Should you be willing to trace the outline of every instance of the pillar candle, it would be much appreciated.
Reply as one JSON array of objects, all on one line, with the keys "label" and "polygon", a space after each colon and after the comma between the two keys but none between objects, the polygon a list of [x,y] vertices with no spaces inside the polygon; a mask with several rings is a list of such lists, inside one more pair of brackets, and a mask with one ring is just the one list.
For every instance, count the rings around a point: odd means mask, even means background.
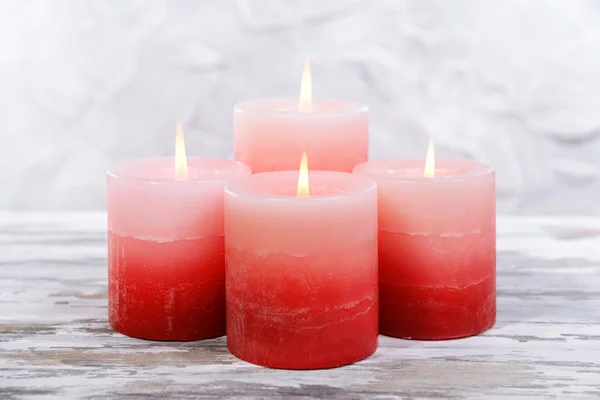
[{"label": "pillar candle", "polygon": [[305,151],[310,154],[311,170],[321,170],[351,172],[354,166],[368,160],[368,108],[365,104],[343,100],[313,99],[309,111],[299,109],[299,100],[295,98],[283,99],[257,99],[236,104],[234,111],[234,143],[235,159],[248,165],[254,173],[287,170],[297,170],[298,166],[297,162],[299,154]]},{"label": "pillar candle", "polygon": [[298,171],[286,171],[257,174],[226,186],[225,203],[227,343],[232,354],[243,360],[267,367],[291,369],[310,369],[336,367],[363,359],[374,353],[377,345],[378,325],[377,261],[377,209],[376,184],[370,179],[346,173],[317,171],[310,173],[309,195],[297,196]]},{"label": "pillar candle", "polygon": [[155,158],[120,163],[108,171],[108,269],[109,323],[118,332],[134,337],[155,340],[195,340],[223,335],[225,331],[223,207],[223,190],[225,183],[250,173],[247,167],[237,162],[224,160],[188,158],[188,177],[183,180],[174,180],[175,162],[173,158]]},{"label": "pillar candle", "polygon": [[379,276],[380,298],[380,332],[385,335],[403,338],[432,340],[464,337],[480,333],[493,326],[496,314],[496,283],[495,178],[493,168],[475,161],[456,159],[442,159],[436,161],[434,177],[424,177],[424,160],[392,160],[372,161],[359,165],[354,169],[355,173],[374,178],[378,185],[379,209]]}]

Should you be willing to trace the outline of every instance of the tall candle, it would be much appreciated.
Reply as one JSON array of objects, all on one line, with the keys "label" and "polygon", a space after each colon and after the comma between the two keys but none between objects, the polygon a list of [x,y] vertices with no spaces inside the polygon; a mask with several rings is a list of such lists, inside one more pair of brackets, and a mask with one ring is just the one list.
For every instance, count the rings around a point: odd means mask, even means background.
[{"label": "tall candle", "polygon": [[492,167],[473,161],[457,159],[442,159],[436,161],[435,167],[424,173],[423,160],[391,160],[371,161],[357,166],[353,172],[374,178],[378,185],[379,207],[379,274],[380,296],[380,332],[385,335],[404,338],[437,340],[463,337],[481,333],[494,325],[496,313],[495,190],[494,171]]},{"label": "tall candle", "polygon": [[378,333],[377,266],[377,203],[375,183],[370,179],[341,172],[311,172],[309,191],[297,190],[298,172],[286,171],[257,174],[226,186],[225,202],[227,338],[229,350],[240,359],[263,366],[290,369],[305,369],[326,368],[347,364],[366,358],[376,350]]},{"label": "tall candle", "polygon": [[368,160],[368,107],[363,103],[337,99],[312,99],[309,77],[305,70],[300,99],[290,98],[255,99],[237,104],[234,109],[234,143],[235,159],[248,165],[254,173],[297,169],[297,157],[304,151],[311,155],[311,169],[350,172],[354,166]]},{"label": "tall candle", "polygon": [[223,188],[226,182],[235,180],[250,173],[247,167],[232,160],[187,158],[187,175],[176,171],[174,158],[155,158],[125,162],[114,166],[108,173],[108,229],[109,323],[116,331],[132,337],[156,340],[193,340],[219,336],[225,334],[223,206]]}]

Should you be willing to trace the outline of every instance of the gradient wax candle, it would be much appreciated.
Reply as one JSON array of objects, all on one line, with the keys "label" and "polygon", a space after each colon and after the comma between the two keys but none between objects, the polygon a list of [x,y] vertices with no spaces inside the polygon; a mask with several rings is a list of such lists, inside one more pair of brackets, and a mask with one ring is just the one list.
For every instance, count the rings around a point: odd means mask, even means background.
[{"label": "gradient wax candle", "polygon": [[225,334],[223,206],[223,190],[225,183],[251,173],[247,167],[237,162],[224,160],[188,158],[184,155],[177,167],[174,158],[143,159],[119,164],[108,171],[108,231],[109,323],[118,332],[134,337],[155,340],[193,340],[219,336]]},{"label": "gradient wax candle", "polygon": [[380,332],[385,335],[404,338],[429,340],[459,338],[481,333],[494,325],[496,313],[496,281],[495,180],[493,167],[473,161],[458,159],[441,159],[424,174],[423,160],[393,160],[371,161],[355,167],[355,173],[374,178],[378,186],[379,208],[379,276],[380,298]]},{"label": "gradient wax candle", "polygon": [[378,322],[377,259],[377,209],[376,186],[371,179],[341,172],[310,172],[310,190],[297,190],[298,172],[286,171],[257,174],[226,186],[225,201],[227,339],[229,350],[240,359],[267,367],[291,369],[310,369],[334,367],[355,362],[371,355],[377,347]]},{"label": "gradient wax candle", "polygon": [[234,141],[235,159],[248,165],[254,173],[287,170],[297,170],[297,161],[300,154],[305,151],[310,155],[311,169],[350,172],[354,166],[368,160],[368,107],[363,103],[336,99],[312,99],[309,71],[305,68],[300,98],[262,99],[251,100],[237,104],[234,109]]}]

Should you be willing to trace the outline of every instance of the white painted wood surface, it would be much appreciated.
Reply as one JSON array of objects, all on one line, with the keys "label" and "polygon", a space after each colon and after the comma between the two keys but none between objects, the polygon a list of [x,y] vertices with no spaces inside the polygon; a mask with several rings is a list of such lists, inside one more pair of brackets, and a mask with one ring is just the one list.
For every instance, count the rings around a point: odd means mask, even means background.
[{"label": "white painted wood surface", "polygon": [[239,398],[416,399],[549,398],[572,399],[600,398],[600,219],[580,217],[499,217],[498,222],[498,321],[494,328],[482,336],[459,340],[434,342],[409,341],[380,337],[380,349],[368,360],[340,369],[301,372],[264,369],[243,362],[228,354],[224,338],[186,343],[149,342],[125,337],[112,331],[107,323],[105,216],[101,213],[39,214],[0,213],[0,399],[107,398]]}]

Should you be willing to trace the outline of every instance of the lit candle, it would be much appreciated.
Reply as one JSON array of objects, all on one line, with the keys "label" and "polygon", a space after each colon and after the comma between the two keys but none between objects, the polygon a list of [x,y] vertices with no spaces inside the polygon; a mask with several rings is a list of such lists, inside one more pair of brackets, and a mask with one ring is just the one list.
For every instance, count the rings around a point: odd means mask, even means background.
[{"label": "lit candle", "polygon": [[247,167],[232,160],[186,158],[182,132],[179,126],[176,144],[176,158],[152,158],[119,163],[108,171],[108,227],[109,323],[115,330],[129,336],[154,340],[195,340],[223,335],[225,331],[224,292],[223,188],[226,183],[251,173]]},{"label": "lit candle", "polygon": [[495,190],[494,168],[477,162],[461,159],[434,159],[432,142],[424,170],[424,160],[393,160],[371,161],[357,166],[353,172],[375,179],[378,186],[379,208],[379,274],[380,296],[380,332],[385,335],[404,338],[437,340],[463,337],[481,333],[494,325],[496,313]]},{"label": "lit candle", "polygon": [[248,165],[254,173],[297,169],[297,158],[304,150],[311,156],[311,169],[350,172],[354,166],[368,160],[368,107],[364,104],[351,101],[335,99],[313,99],[309,64],[306,62],[301,85],[300,98],[256,99],[236,104],[234,111],[234,137],[235,159]]},{"label": "lit candle", "polygon": [[377,204],[376,185],[371,179],[347,173],[321,171],[307,172],[305,159],[302,171],[286,171],[257,174],[226,186],[225,203],[227,338],[229,350],[240,359],[267,367],[291,369],[310,369],[336,367],[363,359],[375,352],[378,332],[377,267]]}]

